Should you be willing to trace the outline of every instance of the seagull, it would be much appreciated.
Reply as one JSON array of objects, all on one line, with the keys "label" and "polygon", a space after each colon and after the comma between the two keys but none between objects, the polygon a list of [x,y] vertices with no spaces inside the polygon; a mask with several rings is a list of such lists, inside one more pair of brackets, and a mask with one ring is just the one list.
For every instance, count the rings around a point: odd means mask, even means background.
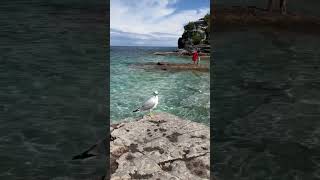
[{"label": "seagull", "polygon": [[132,112],[138,112],[145,111],[149,110],[149,114],[151,114],[151,112],[158,104],[158,91],[154,91],[153,94],[153,96],[148,99],[148,100],[144,102],[142,106]]}]

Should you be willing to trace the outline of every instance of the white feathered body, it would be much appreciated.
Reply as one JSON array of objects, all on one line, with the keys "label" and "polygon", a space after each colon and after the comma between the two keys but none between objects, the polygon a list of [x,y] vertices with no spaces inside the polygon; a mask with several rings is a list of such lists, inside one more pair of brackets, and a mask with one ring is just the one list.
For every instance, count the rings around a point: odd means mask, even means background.
[{"label": "white feathered body", "polygon": [[134,111],[134,112],[141,111],[145,111],[149,110],[150,111],[157,107],[158,103],[158,96],[156,95],[157,96],[153,96],[146,101],[145,101],[141,107]]}]

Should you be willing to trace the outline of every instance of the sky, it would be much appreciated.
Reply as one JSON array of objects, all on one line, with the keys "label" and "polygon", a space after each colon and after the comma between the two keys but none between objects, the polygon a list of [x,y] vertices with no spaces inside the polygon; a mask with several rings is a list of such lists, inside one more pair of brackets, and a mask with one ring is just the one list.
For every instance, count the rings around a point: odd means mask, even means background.
[{"label": "sky", "polygon": [[178,39],[183,34],[183,26],[189,22],[197,20],[201,18],[206,14],[210,12],[210,0],[110,0],[110,42],[111,46],[153,46],[176,47]]}]

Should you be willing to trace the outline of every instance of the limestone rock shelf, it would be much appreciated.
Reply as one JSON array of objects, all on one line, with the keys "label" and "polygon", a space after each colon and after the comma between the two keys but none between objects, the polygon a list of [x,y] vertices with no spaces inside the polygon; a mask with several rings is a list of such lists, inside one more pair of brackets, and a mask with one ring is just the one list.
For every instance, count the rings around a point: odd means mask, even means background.
[{"label": "limestone rock shelf", "polygon": [[200,179],[209,179],[210,151],[210,134],[209,127],[203,124],[187,120],[182,119],[171,114],[165,113],[157,113],[152,116],[145,116],[140,119],[133,121],[122,122],[118,124],[113,124],[111,127],[110,151],[111,155],[111,180],[128,179],[191,179],[195,180]]},{"label": "limestone rock shelf", "polygon": [[171,71],[177,71],[190,70],[195,71],[208,72],[209,70],[209,66],[208,64],[194,65],[196,64],[174,63],[163,62],[160,62],[156,63],[145,63],[137,64],[133,64],[130,66],[135,68],[150,69],[154,69],[166,71],[168,70]]},{"label": "limestone rock shelf", "polygon": [[[173,56],[188,57],[191,59],[192,55],[192,52],[187,51],[183,50],[179,51],[165,52],[156,52],[152,53],[155,55],[166,56]],[[200,52],[199,55],[201,58],[202,59],[210,59],[210,53],[204,53]]]}]

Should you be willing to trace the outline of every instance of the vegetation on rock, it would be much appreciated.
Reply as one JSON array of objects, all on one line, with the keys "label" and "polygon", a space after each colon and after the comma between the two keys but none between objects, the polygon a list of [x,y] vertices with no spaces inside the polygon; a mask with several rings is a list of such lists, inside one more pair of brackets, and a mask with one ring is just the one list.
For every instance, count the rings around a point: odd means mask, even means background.
[{"label": "vegetation on rock", "polygon": [[189,22],[188,24],[184,26],[184,29],[187,31],[192,31],[195,27],[195,26],[194,22]]},{"label": "vegetation on rock", "polygon": [[[204,52],[208,52],[208,50],[207,46],[209,46],[210,34],[210,14],[206,14],[204,17],[196,21],[187,23],[184,27],[184,32],[180,38],[178,40],[178,48],[180,49],[184,49],[190,52],[194,50],[195,49],[200,49],[200,51]],[[202,49],[202,47],[206,47],[206,49]]]}]

